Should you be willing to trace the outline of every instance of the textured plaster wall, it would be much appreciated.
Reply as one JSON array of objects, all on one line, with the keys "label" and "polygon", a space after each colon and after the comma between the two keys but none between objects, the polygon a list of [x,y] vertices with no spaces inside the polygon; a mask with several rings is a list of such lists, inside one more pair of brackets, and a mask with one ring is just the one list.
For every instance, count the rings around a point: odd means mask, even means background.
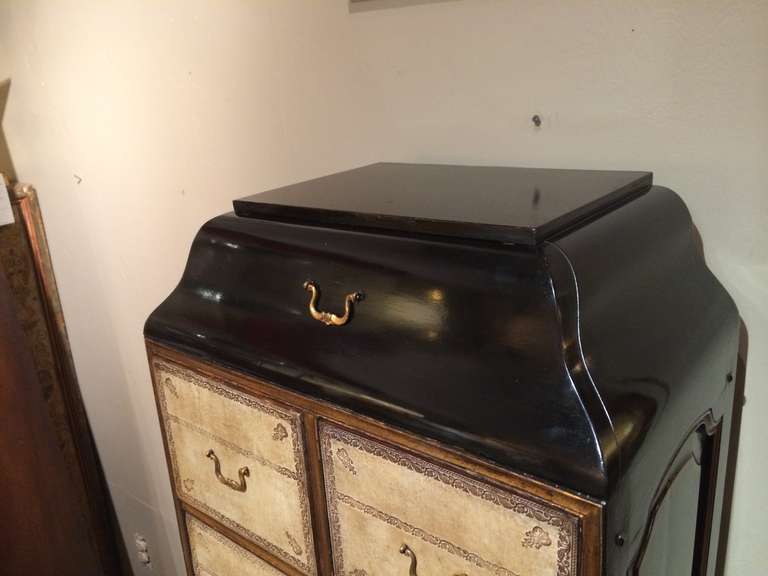
[{"label": "textured plaster wall", "polygon": [[[768,189],[768,1],[463,0],[442,1],[370,0],[367,9],[351,10],[345,0],[153,1],[0,0],[0,81],[11,79],[2,125],[10,155],[0,154],[0,162],[39,190],[83,394],[124,533],[143,532],[150,538],[156,574],[182,574],[182,561],[141,334],[144,319],[178,281],[194,231],[210,216],[229,210],[231,198],[378,160],[425,161],[560,167],[646,169],[685,198],[700,229],[709,264],[734,296],[750,332],[744,419],[727,575],[758,576],[768,564],[768,542],[763,524],[768,511],[765,409],[768,405]],[[529,120],[535,112],[544,120],[538,131]]]}]

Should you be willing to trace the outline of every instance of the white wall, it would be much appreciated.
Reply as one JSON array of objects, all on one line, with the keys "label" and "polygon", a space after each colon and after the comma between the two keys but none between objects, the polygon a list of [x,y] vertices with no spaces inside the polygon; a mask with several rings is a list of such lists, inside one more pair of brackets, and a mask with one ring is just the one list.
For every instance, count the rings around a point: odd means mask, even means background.
[{"label": "white wall", "polygon": [[[750,350],[728,576],[764,575],[768,561],[768,545],[763,524],[768,511],[765,409],[768,405],[768,263],[768,5],[767,1],[463,0],[435,1],[371,0],[369,10],[350,11],[346,0],[157,1],[0,0],[0,80],[12,79],[3,127],[18,177],[39,190],[83,394],[124,532],[148,534],[158,574],[182,574],[174,517],[142,340],[142,322],[179,280],[192,236],[207,218],[230,209],[231,199],[276,186],[378,160],[426,161],[559,167],[645,169],[684,196],[700,229],[710,265],[735,298],[749,330]],[[543,117],[543,128],[534,131],[530,118],[536,112]]]}]

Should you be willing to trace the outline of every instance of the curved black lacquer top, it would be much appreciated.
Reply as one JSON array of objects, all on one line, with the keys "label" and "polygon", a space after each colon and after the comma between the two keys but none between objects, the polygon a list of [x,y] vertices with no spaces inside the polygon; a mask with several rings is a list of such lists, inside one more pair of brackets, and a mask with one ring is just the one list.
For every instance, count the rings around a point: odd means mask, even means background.
[{"label": "curved black lacquer top", "polygon": [[[197,235],[181,282],[149,318],[144,331],[149,339],[443,442],[509,467],[602,499],[610,499],[626,474],[635,473],[633,497],[646,505],[672,452],[693,424],[708,410],[718,419],[728,372],[734,370],[739,317],[731,300],[705,266],[687,209],[673,192],[658,186],[605,203],[601,198],[615,194],[620,181],[631,187],[650,177],[592,173],[591,181],[605,184],[588,192],[584,173],[543,172],[537,181],[561,184],[541,190],[542,198],[559,197],[562,202],[537,220],[530,211],[532,172],[493,168],[512,179],[507,188],[521,212],[499,210],[496,219],[541,231],[559,219],[557,238],[504,245],[480,234],[444,227],[437,238],[425,222],[426,200],[407,230],[376,230],[354,218],[338,223],[315,210],[318,202],[329,208],[339,197],[316,200],[300,218],[281,209],[267,214],[253,202],[238,204],[250,217],[227,214],[209,221]],[[319,308],[341,314],[346,293],[364,292],[347,326],[327,327],[308,314],[307,279],[320,286]],[[452,179],[466,186],[472,170],[428,167],[429,182]],[[277,191],[259,198],[278,206],[302,207],[296,187],[287,187],[283,201]],[[474,230],[493,215],[492,204],[469,211]],[[434,206],[437,217],[460,218],[457,206]],[[566,193],[568,173],[575,179],[573,198]],[[326,177],[322,190],[333,192],[332,177]],[[412,183],[402,189],[418,195],[419,187]],[[422,201],[412,199],[398,206],[415,206]],[[348,214],[361,214],[353,201]],[[339,177],[349,183],[349,172]]]},{"label": "curved black lacquer top", "polygon": [[312,225],[369,229],[374,231],[434,235],[455,238],[498,241],[506,243],[537,244],[649,190],[653,174],[646,172],[567,170],[507,167],[388,163],[378,163],[283,187],[234,201],[234,209],[238,216],[298,222]]}]

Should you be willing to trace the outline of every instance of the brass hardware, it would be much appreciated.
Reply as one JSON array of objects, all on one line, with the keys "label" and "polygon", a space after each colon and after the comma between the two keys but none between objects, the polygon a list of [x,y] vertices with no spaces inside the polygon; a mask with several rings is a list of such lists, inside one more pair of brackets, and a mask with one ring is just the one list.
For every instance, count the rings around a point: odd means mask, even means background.
[{"label": "brass hardware", "polygon": [[224,476],[221,472],[221,464],[213,449],[209,449],[206,455],[206,457],[214,461],[214,470],[216,477],[220,482],[233,490],[240,492],[246,492],[247,487],[245,478],[250,476],[250,472],[248,467],[242,467],[238,470],[239,482]]},{"label": "brass hardware", "polygon": [[[406,544],[402,544],[399,550],[400,553],[410,558],[409,576],[418,576],[417,571],[417,559],[415,554]],[[458,573],[453,576],[467,576],[467,573]]]},{"label": "brass hardware", "polygon": [[402,544],[399,551],[400,553],[409,557],[410,559],[410,563],[409,576],[417,576],[417,559],[415,554],[406,544]]},{"label": "brass hardware", "polygon": [[349,322],[352,312],[353,304],[362,300],[363,294],[359,292],[350,293],[345,298],[345,311],[343,317],[332,313],[317,310],[316,306],[319,295],[319,291],[314,282],[308,280],[303,285],[304,289],[311,293],[310,301],[308,306],[310,314],[314,319],[319,321],[328,326],[342,326]]}]

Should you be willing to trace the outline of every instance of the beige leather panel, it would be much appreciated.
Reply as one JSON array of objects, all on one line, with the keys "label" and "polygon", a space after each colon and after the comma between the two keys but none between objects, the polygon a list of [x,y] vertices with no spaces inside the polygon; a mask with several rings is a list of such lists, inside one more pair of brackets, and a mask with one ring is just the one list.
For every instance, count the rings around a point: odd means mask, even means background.
[{"label": "beige leather panel", "polygon": [[[268,401],[245,394],[228,387],[224,383],[164,360],[155,359],[152,364],[155,371],[162,419],[166,432],[176,490],[180,498],[307,574],[314,575],[316,571],[300,414]],[[249,475],[243,478],[246,491],[238,491],[222,482],[215,474],[215,464],[207,455],[212,448],[219,460],[222,476],[240,485],[238,470],[247,466]]]},{"label": "beige leather panel", "polygon": [[478,481],[453,469],[436,465],[416,456],[324,422],[320,429],[335,571],[340,576],[408,575],[411,558],[398,551],[404,543],[417,555],[419,576],[450,576],[454,574],[509,576],[577,576],[578,519],[533,498]]},{"label": "beige leather panel", "polygon": [[216,531],[193,517],[187,515],[186,519],[194,576],[284,576],[284,573],[233,542]]}]

